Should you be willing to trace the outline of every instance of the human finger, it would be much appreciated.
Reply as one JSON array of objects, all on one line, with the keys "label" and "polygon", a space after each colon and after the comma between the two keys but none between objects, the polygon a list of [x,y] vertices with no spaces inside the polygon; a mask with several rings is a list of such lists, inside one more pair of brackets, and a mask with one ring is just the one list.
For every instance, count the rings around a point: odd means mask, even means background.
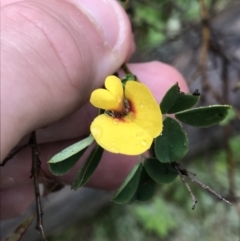
[{"label": "human finger", "polygon": [[124,11],[116,1],[110,0],[100,0],[96,1],[80,0],[57,1],[39,0],[30,1],[20,1],[5,5],[1,9],[2,31],[1,50],[2,54],[1,69],[1,109],[2,113],[1,126],[1,160],[13,148],[24,135],[34,130],[48,125],[72,113],[85,103],[92,90],[103,85],[104,77],[116,71],[129,56],[133,49],[133,41],[129,21]]}]

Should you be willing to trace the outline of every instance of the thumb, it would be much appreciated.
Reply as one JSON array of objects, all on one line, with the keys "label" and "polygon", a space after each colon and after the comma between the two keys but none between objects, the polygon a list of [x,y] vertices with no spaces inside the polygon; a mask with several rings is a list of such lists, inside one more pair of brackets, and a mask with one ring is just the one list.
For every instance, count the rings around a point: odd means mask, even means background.
[{"label": "thumb", "polygon": [[133,44],[131,31],[128,19],[120,5],[114,0],[79,0],[59,1],[39,0],[12,2],[15,0],[3,0],[1,11],[2,21],[2,74],[1,100],[2,120],[1,127],[2,159],[9,150],[27,133],[33,130],[50,124],[73,112],[87,100],[92,90],[102,85],[106,76],[116,71],[131,53]]}]

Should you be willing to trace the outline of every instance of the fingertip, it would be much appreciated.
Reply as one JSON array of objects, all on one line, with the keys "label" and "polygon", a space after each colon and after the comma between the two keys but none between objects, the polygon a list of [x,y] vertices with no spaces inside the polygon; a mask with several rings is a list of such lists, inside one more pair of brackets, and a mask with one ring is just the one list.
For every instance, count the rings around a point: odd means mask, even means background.
[{"label": "fingertip", "polygon": [[137,76],[139,80],[147,85],[155,97],[159,104],[161,100],[169,88],[177,82],[179,83],[179,88],[180,86],[181,91],[186,92],[189,90],[187,84],[185,80],[179,71],[178,71],[173,67],[167,64],[157,61],[152,61],[152,62],[133,64],[129,64],[128,66],[132,72],[133,74],[137,75]]},{"label": "fingertip", "polygon": [[34,130],[51,124],[71,114],[86,103],[92,90],[101,86],[106,76],[115,72],[129,56],[133,49],[133,39],[128,17],[118,2],[110,0],[92,1],[78,1],[78,7],[68,1],[58,1],[38,0],[34,1],[6,0],[1,12],[4,19],[2,29],[4,53],[2,57],[4,65],[2,77],[2,108],[4,115],[2,122],[2,135],[1,158],[3,159],[24,135]]}]

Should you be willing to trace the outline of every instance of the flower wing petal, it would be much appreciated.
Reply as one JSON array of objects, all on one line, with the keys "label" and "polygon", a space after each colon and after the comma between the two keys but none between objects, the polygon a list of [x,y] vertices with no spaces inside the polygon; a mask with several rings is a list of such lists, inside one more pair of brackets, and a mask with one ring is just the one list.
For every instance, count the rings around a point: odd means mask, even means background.
[{"label": "flower wing petal", "polygon": [[116,100],[108,90],[104,89],[97,89],[92,92],[90,99],[91,104],[98,108],[108,110],[112,110],[116,109],[119,104],[116,101]]},{"label": "flower wing petal", "polygon": [[143,84],[135,81],[129,81],[126,83],[125,90],[125,97],[131,102],[134,113],[134,119],[133,121],[140,126],[149,133],[153,137],[157,137],[162,131],[163,126],[162,125],[162,114],[159,106],[152,94],[150,90]]},{"label": "flower wing petal", "polygon": [[98,144],[110,152],[123,154],[130,155],[138,155],[144,152],[149,149],[152,143],[153,139],[151,135],[137,124],[133,122],[129,121],[124,118],[119,119],[110,117],[105,114],[102,114],[95,118],[91,125],[90,129],[93,136]]},{"label": "flower wing petal", "polygon": [[120,111],[122,110],[122,106],[124,98],[123,97],[123,87],[120,79],[115,76],[108,76],[105,81],[105,85],[106,89],[98,89],[92,92],[90,99],[91,104],[98,108],[107,110]]}]

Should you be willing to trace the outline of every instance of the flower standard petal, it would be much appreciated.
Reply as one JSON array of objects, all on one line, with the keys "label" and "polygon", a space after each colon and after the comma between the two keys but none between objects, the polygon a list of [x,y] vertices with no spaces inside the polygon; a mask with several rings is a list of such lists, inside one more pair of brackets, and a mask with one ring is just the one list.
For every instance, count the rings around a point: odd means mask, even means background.
[{"label": "flower standard petal", "polygon": [[126,99],[130,102],[132,111],[133,112],[132,117],[132,121],[133,121],[140,126],[146,131],[153,137],[157,137],[162,131],[162,114],[159,106],[149,89],[143,84],[135,81],[129,81],[126,83],[125,90],[125,95]]},{"label": "flower standard petal", "polygon": [[138,155],[144,152],[149,149],[153,141],[153,137],[146,131],[137,124],[129,119],[124,117],[119,119],[117,118],[113,118],[105,114],[102,114],[95,118],[91,125],[90,129],[93,136],[98,144],[110,152],[123,154],[130,155]]},{"label": "flower standard petal", "polygon": [[115,111],[122,111],[123,104],[124,98],[123,91],[123,87],[120,79],[115,76],[108,76],[105,81],[105,85],[106,89],[98,89],[92,92],[90,99],[91,104],[98,108]]}]

